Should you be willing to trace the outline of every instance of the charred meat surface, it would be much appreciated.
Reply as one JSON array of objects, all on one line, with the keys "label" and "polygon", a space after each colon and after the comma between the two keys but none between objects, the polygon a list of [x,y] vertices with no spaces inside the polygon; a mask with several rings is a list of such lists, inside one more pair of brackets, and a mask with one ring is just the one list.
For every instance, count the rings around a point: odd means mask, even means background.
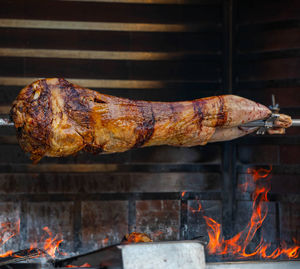
[{"label": "charred meat surface", "polygon": [[[17,129],[17,137],[23,150],[30,153],[32,161],[37,162],[44,156],[59,157],[71,155],[81,150],[97,153],[106,153],[123,152],[133,148],[159,145],[186,146],[204,145],[209,142],[229,140],[248,134],[256,130],[256,128],[239,128],[241,124],[256,120],[264,119],[270,116],[271,112],[267,107],[244,98],[232,95],[225,95],[180,102],[162,102],[136,101],[107,95],[75,85],[63,79],[53,78],[39,80],[22,89],[12,106],[11,115]],[[289,127],[291,120],[288,116],[282,114],[278,120],[278,130]]]}]

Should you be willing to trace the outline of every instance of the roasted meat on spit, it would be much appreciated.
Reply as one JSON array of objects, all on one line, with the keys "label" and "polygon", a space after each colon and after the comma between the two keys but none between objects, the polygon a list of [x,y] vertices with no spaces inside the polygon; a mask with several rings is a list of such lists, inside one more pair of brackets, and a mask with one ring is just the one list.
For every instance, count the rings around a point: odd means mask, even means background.
[{"label": "roasted meat on spit", "polygon": [[[37,162],[44,156],[59,157],[71,155],[81,150],[97,153],[108,153],[123,152],[133,148],[161,145],[182,146],[187,147],[206,144],[212,142],[230,140],[254,132],[258,128],[248,127],[241,127],[244,123],[267,118],[271,115],[271,111],[265,106],[241,97],[230,95],[218,96],[180,102],[162,102],[136,101],[107,95],[75,85],[63,79],[52,78],[39,80],[21,90],[11,109],[11,116],[17,129],[17,136],[20,144],[24,151],[29,152],[33,161]],[[276,129],[270,129],[271,133],[281,133],[291,125],[291,117],[281,114],[277,120]]]}]

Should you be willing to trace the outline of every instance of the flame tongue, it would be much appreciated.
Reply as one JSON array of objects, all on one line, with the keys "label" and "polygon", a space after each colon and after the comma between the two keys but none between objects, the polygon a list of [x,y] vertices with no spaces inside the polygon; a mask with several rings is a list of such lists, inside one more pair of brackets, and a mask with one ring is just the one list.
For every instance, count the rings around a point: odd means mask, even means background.
[{"label": "flame tongue", "polygon": [[[0,228],[1,226],[0,235],[0,246],[1,248],[12,238],[20,234],[20,220],[19,220],[15,222],[5,222],[1,223]],[[7,252],[0,254],[0,258],[2,258],[10,256],[14,253],[13,252],[12,250],[7,251]]]},{"label": "flame tongue", "polygon": [[53,258],[57,257],[56,256],[56,252],[60,253],[62,255],[66,255],[66,254],[59,251],[59,246],[63,241],[63,240],[58,238],[62,236],[59,234],[58,234],[54,236],[53,235],[51,231],[48,227],[44,227],[43,230],[47,233],[48,237],[44,239],[43,249],[47,254]]},{"label": "flame tongue", "polygon": [[253,210],[251,218],[245,229],[230,239],[226,240],[222,237],[221,230],[221,225],[211,218],[204,216],[208,229],[208,235],[210,240],[207,249],[210,254],[221,255],[227,254],[236,256],[234,258],[247,258],[252,256],[259,255],[263,258],[275,259],[276,258],[283,254],[290,258],[297,258],[299,255],[300,246],[296,244],[289,249],[284,242],[280,244],[282,245],[269,254],[266,253],[269,252],[270,244],[266,243],[262,239],[253,252],[248,253],[246,250],[257,231],[262,225],[267,215],[268,209],[267,204],[268,200],[267,195],[270,190],[270,175],[271,169],[248,169],[248,175],[252,175],[244,187],[254,186],[255,189],[252,195],[253,202],[252,207]]},{"label": "flame tongue", "polygon": [[[67,255],[59,251],[59,245],[63,242],[62,237],[60,234],[54,236],[51,231],[48,227],[44,227],[45,236],[40,239],[39,241],[32,244],[31,245],[29,250],[24,250],[22,255],[29,256],[35,258],[42,256],[46,256],[44,255],[47,254],[53,258],[55,258],[58,253],[62,255]],[[0,224],[0,247],[3,247],[8,241],[14,237],[18,236],[20,232],[20,220],[14,222],[5,222]],[[4,253],[0,254],[0,258],[13,257],[17,258],[21,258],[24,256],[20,256],[19,252],[14,252],[10,250]],[[33,253],[32,250],[36,250]]]}]

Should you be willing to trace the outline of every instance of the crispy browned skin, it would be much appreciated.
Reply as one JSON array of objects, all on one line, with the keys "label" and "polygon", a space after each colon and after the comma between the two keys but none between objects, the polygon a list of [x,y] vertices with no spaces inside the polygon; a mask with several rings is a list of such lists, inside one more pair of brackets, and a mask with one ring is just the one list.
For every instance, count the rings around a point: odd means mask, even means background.
[{"label": "crispy browned skin", "polygon": [[229,140],[252,132],[256,129],[242,129],[237,126],[250,121],[267,118],[271,113],[269,109],[262,105],[241,97],[230,95],[219,96],[181,102],[159,102],[137,101],[102,94],[70,83],[63,79],[52,78],[36,81],[22,90],[13,104],[11,111],[11,115],[14,121],[20,145],[27,152],[31,152],[31,159],[36,162],[44,156],[60,157],[70,155],[82,150],[97,153],[107,153],[122,152],[134,148],[158,145],[187,146],[204,145],[209,142]]}]

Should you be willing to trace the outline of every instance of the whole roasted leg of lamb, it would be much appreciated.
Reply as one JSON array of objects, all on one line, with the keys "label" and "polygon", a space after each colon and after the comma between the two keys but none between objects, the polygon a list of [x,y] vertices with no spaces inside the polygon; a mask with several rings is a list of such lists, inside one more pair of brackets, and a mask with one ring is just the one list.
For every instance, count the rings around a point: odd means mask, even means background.
[{"label": "whole roasted leg of lamb", "polygon": [[[19,142],[24,151],[31,153],[31,159],[36,163],[44,156],[59,157],[73,154],[81,150],[97,153],[106,153],[123,152],[133,148],[160,145],[187,146],[204,145],[209,142],[231,140],[254,131],[258,128],[244,128],[239,125],[252,121],[268,118],[271,112],[267,107],[244,98],[232,95],[225,95],[180,102],[162,102],[136,101],[107,95],[75,85],[63,79],[53,78],[39,80],[21,90],[11,109],[11,115],[17,129],[17,134]],[[272,133],[279,133],[291,125],[291,117],[281,114],[277,122],[277,127]]]}]

